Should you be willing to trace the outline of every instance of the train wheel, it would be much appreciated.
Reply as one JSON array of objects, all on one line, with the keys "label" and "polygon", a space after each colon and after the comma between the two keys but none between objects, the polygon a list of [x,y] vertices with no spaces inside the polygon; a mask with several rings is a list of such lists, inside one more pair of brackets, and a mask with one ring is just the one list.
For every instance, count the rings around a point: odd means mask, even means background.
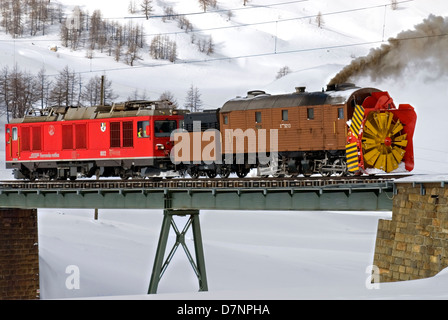
[{"label": "train wheel", "polygon": [[34,172],[30,172],[30,174],[28,176],[28,180],[32,182],[36,180],[37,175],[38,174]]},{"label": "train wheel", "polygon": [[217,172],[214,170],[210,170],[206,172],[207,176],[209,177],[207,178],[215,178],[217,176]]},{"label": "train wheel", "polygon": [[246,177],[249,172],[249,170],[247,169],[240,169],[242,170],[238,170],[236,173],[239,178],[243,178]]},{"label": "train wheel", "polygon": [[343,176],[346,174],[347,170],[347,165],[345,160],[341,159],[336,159],[333,164],[333,171],[336,177],[337,176]]},{"label": "train wheel", "polygon": [[187,172],[193,180],[194,179],[198,179],[200,175],[198,169],[196,167],[192,167],[188,169]]},{"label": "train wheel", "polygon": [[236,173],[239,178],[243,178],[247,176],[247,175],[250,171],[250,169],[246,168],[245,169],[245,165],[240,165],[242,164],[238,165],[237,164],[237,168]]},{"label": "train wheel", "polygon": [[[315,166],[315,162],[313,161],[305,161],[307,162],[301,161],[303,162],[300,167],[301,170],[300,171],[303,175],[303,176],[308,178],[309,177],[313,174]],[[304,165],[305,164],[307,165]]]},{"label": "train wheel", "polygon": [[318,170],[320,174],[324,177],[327,177],[331,175],[332,173],[332,171],[326,170],[324,170],[324,168],[327,164],[327,160],[319,162],[318,166]]},{"label": "train wheel", "polygon": [[220,177],[225,179],[229,177],[231,172],[231,170],[229,166],[224,165],[219,169],[219,173]]},{"label": "train wheel", "polygon": [[287,172],[287,166],[286,159],[280,157],[276,154],[272,154],[266,164],[258,164],[257,171],[257,176],[261,177],[262,178],[266,178],[270,176],[275,177],[284,177]]},{"label": "train wheel", "polygon": [[199,177],[199,173],[197,172],[193,172],[195,173],[190,173],[190,177],[193,179],[198,179]]},{"label": "train wheel", "polygon": [[130,178],[131,176],[128,171],[129,170],[120,170],[119,176],[122,180],[126,180]]}]

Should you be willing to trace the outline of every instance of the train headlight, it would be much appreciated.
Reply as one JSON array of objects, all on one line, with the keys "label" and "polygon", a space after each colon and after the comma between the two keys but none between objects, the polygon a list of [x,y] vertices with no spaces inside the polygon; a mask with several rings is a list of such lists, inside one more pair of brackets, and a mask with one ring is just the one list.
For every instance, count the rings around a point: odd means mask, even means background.
[{"label": "train headlight", "polygon": [[164,150],[165,148],[166,147],[162,144],[157,144],[156,147],[157,150]]}]

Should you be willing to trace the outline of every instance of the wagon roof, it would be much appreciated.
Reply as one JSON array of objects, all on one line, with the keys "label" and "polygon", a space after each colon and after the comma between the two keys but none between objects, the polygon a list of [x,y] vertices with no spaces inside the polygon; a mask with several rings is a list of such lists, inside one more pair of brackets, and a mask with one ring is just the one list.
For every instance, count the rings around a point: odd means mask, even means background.
[{"label": "wagon roof", "polygon": [[[351,97],[358,93],[364,93],[368,92],[379,91],[378,89],[368,88],[362,89],[358,87],[351,86],[332,91],[320,92],[298,92],[286,94],[274,95],[267,94],[261,91],[257,91],[249,92],[247,97],[240,98],[236,98],[226,102],[221,109],[221,113],[240,110],[241,111],[248,110],[291,107],[304,106],[329,105],[341,105],[347,103]],[[251,93],[256,92],[255,96]]]}]

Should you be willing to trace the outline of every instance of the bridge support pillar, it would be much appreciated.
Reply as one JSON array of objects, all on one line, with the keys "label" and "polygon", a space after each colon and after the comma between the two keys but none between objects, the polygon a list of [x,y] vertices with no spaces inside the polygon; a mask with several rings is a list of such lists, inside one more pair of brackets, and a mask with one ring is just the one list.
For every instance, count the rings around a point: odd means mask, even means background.
[{"label": "bridge support pillar", "polygon": [[33,299],[39,299],[39,268],[38,245],[37,209],[0,209],[0,300]]},{"label": "bridge support pillar", "polygon": [[398,182],[393,202],[392,220],[379,220],[373,265],[377,266],[377,282],[390,282],[421,279],[432,277],[448,266],[448,188],[445,182],[409,183]]},{"label": "bridge support pillar", "polygon": [[[191,265],[198,279],[199,285],[199,291],[208,291],[208,287],[206,273],[205,262],[202,239],[199,216],[199,210],[183,210],[165,209],[159,240],[154,263],[149,287],[148,294],[153,294],[157,293],[157,289],[161,278],[166,270],[180,244],[184,250]],[[191,226],[192,228],[195,252],[195,261],[193,258],[185,242],[185,235]],[[176,242],[164,262],[164,259],[168,237],[172,227],[176,234]],[[179,230],[174,220],[174,216],[188,216],[187,222],[182,231]]]}]

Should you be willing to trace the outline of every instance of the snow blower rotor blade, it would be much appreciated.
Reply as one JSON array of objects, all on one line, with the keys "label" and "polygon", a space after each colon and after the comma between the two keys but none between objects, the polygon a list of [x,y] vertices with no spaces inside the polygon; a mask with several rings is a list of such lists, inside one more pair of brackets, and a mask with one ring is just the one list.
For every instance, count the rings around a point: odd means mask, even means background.
[{"label": "snow blower rotor blade", "polygon": [[403,126],[398,118],[396,121],[394,118],[394,114],[390,112],[371,112],[366,119],[362,141],[363,151],[365,163],[368,167],[382,170],[388,173],[397,169],[405,154],[405,149],[408,143],[406,134],[402,134]]}]

